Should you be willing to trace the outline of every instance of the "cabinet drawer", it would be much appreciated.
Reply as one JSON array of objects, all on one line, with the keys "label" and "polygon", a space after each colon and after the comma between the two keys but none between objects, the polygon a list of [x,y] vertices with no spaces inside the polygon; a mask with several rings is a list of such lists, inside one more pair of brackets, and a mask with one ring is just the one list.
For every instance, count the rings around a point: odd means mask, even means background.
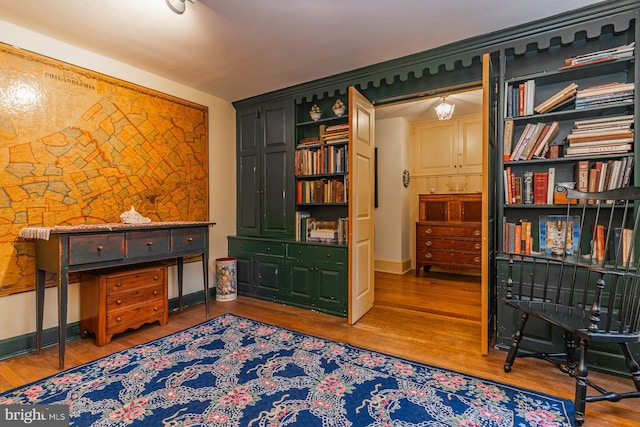
[{"label": "cabinet drawer", "polygon": [[427,264],[434,264],[438,263],[447,266],[453,266],[460,265],[481,267],[481,257],[480,253],[456,251],[423,250],[422,250],[417,250],[417,261]]},{"label": "cabinet drawer", "polygon": [[107,297],[107,312],[110,313],[115,310],[126,308],[141,303],[157,300],[159,304],[162,304],[165,297],[164,294],[164,287],[162,283],[156,285],[139,288],[126,292],[117,293]]},{"label": "cabinet drawer", "polygon": [[145,231],[136,231],[128,232],[126,240],[127,250],[127,257],[132,258],[169,255],[169,230],[157,230],[151,231],[147,230]]},{"label": "cabinet drawer", "polygon": [[288,258],[300,260],[319,262],[346,263],[347,261],[347,249],[345,248],[335,247],[323,245],[293,244],[288,244],[287,254]]},{"label": "cabinet drawer", "polygon": [[142,319],[159,317],[163,316],[165,310],[163,301],[157,300],[159,301],[154,301],[127,308],[126,310],[117,310],[107,314],[107,329],[117,327],[129,323],[138,322]]},{"label": "cabinet drawer", "polygon": [[420,249],[433,249],[431,250],[440,249],[448,250],[471,251],[476,251],[479,253],[482,247],[480,239],[467,239],[463,238],[457,239],[426,238],[422,237],[416,243],[416,247]]},{"label": "cabinet drawer", "polygon": [[481,225],[475,226],[453,226],[441,225],[421,224],[417,224],[416,228],[417,238],[433,236],[434,237],[462,237],[481,238]]},{"label": "cabinet drawer", "polygon": [[286,253],[286,243],[269,240],[245,239],[237,239],[229,238],[228,245],[229,253],[231,256],[235,256],[239,254],[259,254],[285,257]]},{"label": "cabinet drawer", "polygon": [[111,275],[106,278],[106,295],[112,295],[133,290],[137,288],[153,285],[158,285],[163,286],[164,282],[164,269],[160,266],[159,268],[140,271],[133,273],[125,273],[118,275]]},{"label": "cabinet drawer", "polygon": [[69,261],[69,265],[75,265],[109,261],[125,259],[125,243],[124,233],[110,233],[108,234],[93,234],[73,236],[69,236],[69,246],[68,251]]},{"label": "cabinet drawer", "polygon": [[197,227],[193,228],[175,229],[171,230],[171,252],[173,253],[186,251],[190,252],[203,251],[206,247],[207,230],[206,227]]}]

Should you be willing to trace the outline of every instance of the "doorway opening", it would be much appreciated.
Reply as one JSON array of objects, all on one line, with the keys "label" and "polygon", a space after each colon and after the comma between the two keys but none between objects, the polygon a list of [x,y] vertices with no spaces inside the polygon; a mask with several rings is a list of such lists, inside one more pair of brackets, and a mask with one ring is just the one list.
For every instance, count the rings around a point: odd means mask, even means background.
[{"label": "doorway opening", "polygon": [[[437,145],[426,151],[416,152],[413,130],[416,125],[455,125],[465,126],[473,120],[481,124],[483,90],[477,86],[469,90],[445,93],[434,96],[376,106],[376,145],[378,157],[378,193],[379,203],[375,213],[375,263],[377,272],[413,275],[416,268],[416,223],[418,219],[418,194],[441,194],[466,192],[481,192],[482,158],[477,151],[469,156],[477,163],[474,169],[454,167],[447,169],[447,162],[462,153],[442,151],[442,144],[437,144],[437,134],[431,142]],[[458,270],[453,272],[433,266],[428,274],[422,273],[414,280],[418,283],[424,282],[425,289],[432,280],[443,281],[449,277],[453,281],[480,287],[480,272]],[[447,102],[456,105],[452,120],[439,122],[434,107],[442,101],[444,95]],[[456,298],[455,293],[441,293],[441,304],[454,303]],[[481,126],[474,142],[480,145],[472,149],[481,150]],[[420,159],[426,159],[434,169],[425,171]],[[478,308],[481,302],[479,292],[475,303]],[[459,313],[452,310],[451,314],[457,317]],[[415,301],[422,307],[426,303]],[[480,320],[479,312],[474,318]],[[442,162],[435,157],[442,156]]]}]

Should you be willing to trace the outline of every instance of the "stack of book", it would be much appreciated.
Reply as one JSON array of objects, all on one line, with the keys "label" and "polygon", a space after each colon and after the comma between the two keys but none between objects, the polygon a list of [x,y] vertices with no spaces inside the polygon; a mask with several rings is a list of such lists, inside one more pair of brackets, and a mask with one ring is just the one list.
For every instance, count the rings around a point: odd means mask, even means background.
[{"label": "stack of book", "polygon": [[633,168],[633,157],[630,156],[619,159],[604,161],[597,161],[590,164],[589,160],[582,160],[577,162],[575,166],[575,188],[580,191],[599,192],[628,186],[631,180],[631,176]]},{"label": "stack of book", "polygon": [[587,88],[577,91],[575,109],[581,109],[598,107],[614,103],[633,103],[635,83],[628,83],[614,82],[608,84],[600,85]]},{"label": "stack of book", "polygon": [[325,243],[338,243],[338,221],[328,220],[317,220],[309,221],[307,225],[307,237],[306,241],[310,242]]},{"label": "stack of book", "polygon": [[[528,123],[525,127],[517,142],[513,148],[508,161],[527,160],[545,156],[550,144],[559,133],[559,125],[557,121],[550,124],[540,123]],[[506,128],[508,128],[511,121],[506,123]],[[507,130],[505,130],[505,139],[508,134]],[[505,140],[505,147],[510,144]]]},{"label": "stack of book", "polygon": [[576,96],[578,89],[578,85],[575,83],[571,83],[535,107],[534,110],[536,113],[541,114],[554,110],[559,109],[573,102]]},{"label": "stack of book", "polygon": [[346,124],[341,124],[329,126],[321,126],[320,131],[321,136],[320,137],[323,142],[327,144],[336,143],[347,143],[349,140],[349,123],[344,123]]},{"label": "stack of book", "polygon": [[565,60],[565,65],[559,69],[564,69],[596,63],[609,61],[626,58],[633,56],[635,44],[635,41],[629,44],[590,53],[576,56]]},{"label": "stack of book", "polygon": [[298,146],[302,146],[317,145],[321,143],[320,137],[318,136],[314,136],[312,137],[304,138],[299,141]]},{"label": "stack of book", "polygon": [[624,116],[609,117],[576,121],[571,132],[565,137],[568,145],[565,149],[565,156],[577,156],[598,154],[619,153],[625,153],[631,150],[634,139],[634,133],[632,129],[634,121],[632,115],[626,115]]}]

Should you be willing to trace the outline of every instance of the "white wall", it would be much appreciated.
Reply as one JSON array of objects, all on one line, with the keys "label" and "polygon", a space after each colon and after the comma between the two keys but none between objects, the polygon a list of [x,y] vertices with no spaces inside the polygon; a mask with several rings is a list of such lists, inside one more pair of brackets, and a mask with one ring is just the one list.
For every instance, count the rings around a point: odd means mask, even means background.
[{"label": "white wall", "polygon": [[[197,103],[209,107],[209,220],[217,223],[210,231],[210,260],[227,255],[227,236],[235,233],[235,208],[236,204],[235,169],[235,110],[229,102],[130,66],[25,29],[0,20],[0,42],[44,55]],[[27,292],[0,298],[0,340],[35,331],[35,292]],[[185,266],[184,294],[202,290],[202,263],[193,263]],[[45,297],[45,312],[44,329],[57,326],[57,292],[55,288],[48,288]],[[68,323],[80,320],[78,285],[71,285],[69,291],[69,304]],[[177,292],[175,267],[171,269],[169,279],[169,297],[175,297]],[[212,287],[215,283],[213,269],[210,269],[209,280]]]},{"label": "white wall", "polygon": [[410,189],[403,186],[402,175],[404,169],[410,170],[410,124],[405,118],[395,118],[391,119],[376,120],[375,129],[377,153],[378,157],[378,197],[379,205],[375,212],[375,246],[374,255],[376,266],[376,270],[400,273],[407,271],[406,263],[410,260],[410,237],[411,233],[410,210]]}]

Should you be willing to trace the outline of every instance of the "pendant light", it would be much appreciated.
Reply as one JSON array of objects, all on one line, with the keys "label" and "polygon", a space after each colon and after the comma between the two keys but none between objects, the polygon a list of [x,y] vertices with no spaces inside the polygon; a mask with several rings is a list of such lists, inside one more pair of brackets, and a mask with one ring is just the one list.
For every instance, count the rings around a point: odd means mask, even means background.
[{"label": "pendant light", "polygon": [[451,119],[455,108],[455,104],[447,103],[446,97],[442,97],[442,101],[434,108],[439,120],[447,120]]},{"label": "pendant light", "polygon": [[[186,0],[166,0],[166,3],[171,10],[175,13],[178,14],[182,14],[185,12],[186,8]],[[188,0],[190,2],[193,4],[197,0]]]}]

